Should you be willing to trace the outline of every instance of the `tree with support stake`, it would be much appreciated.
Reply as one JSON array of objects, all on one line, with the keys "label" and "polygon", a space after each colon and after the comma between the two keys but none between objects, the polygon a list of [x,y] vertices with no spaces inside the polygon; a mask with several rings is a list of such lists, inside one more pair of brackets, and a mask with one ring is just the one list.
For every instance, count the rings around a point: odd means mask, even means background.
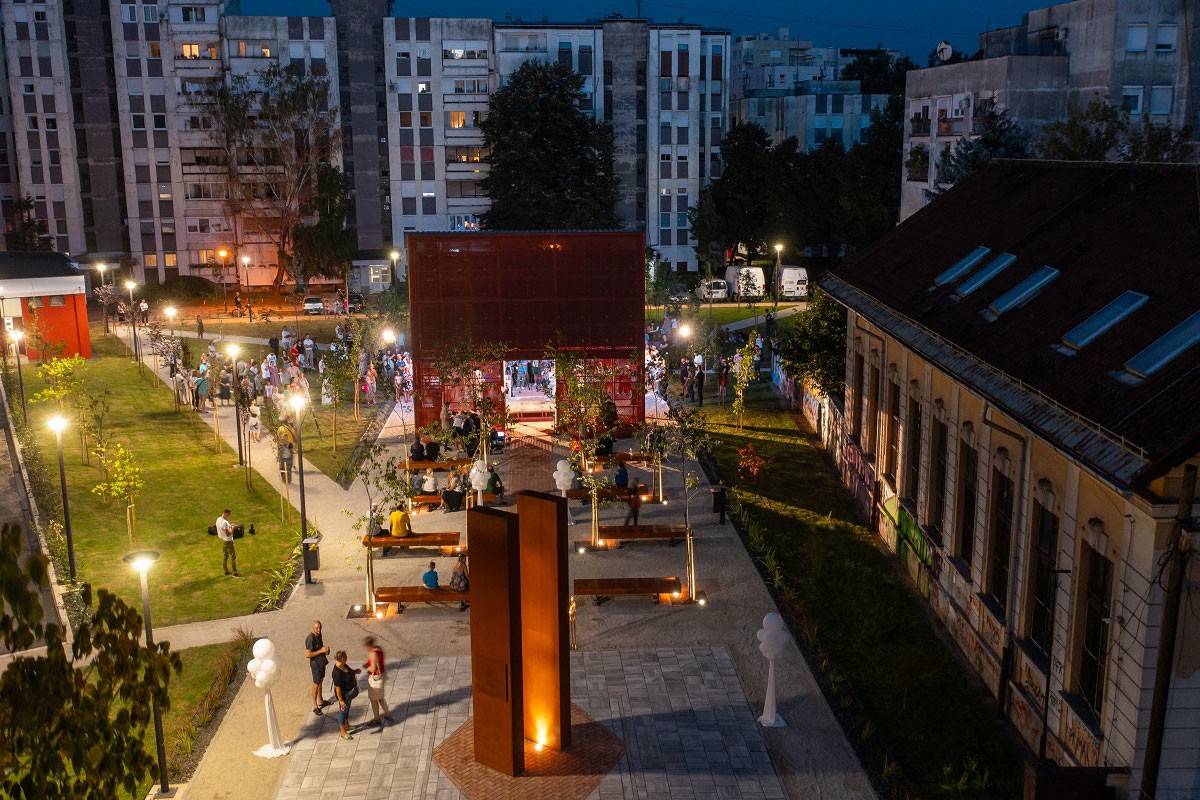
[{"label": "tree with support stake", "polygon": [[711,450],[711,440],[703,417],[697,409],[688,408],[681,403],[672,406],[669,416],[673,424],[673,448],[680,458],[680,470],[683,477],[684,501],[684,519],[686,531],[688,595],[689,602],[707,603],[697,588],[694,547],[694,536],[690,520],[690,502],[700,484],[699,472],[689,469],[689,463],[698,468],[698,462]]}]

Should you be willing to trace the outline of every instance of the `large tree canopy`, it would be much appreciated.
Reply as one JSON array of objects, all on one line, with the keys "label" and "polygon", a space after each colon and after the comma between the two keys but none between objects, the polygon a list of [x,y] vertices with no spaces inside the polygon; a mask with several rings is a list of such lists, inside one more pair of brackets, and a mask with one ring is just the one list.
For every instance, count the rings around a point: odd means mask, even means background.
[{"label": "large tree canopy", "polygon": [[1156,124],[1147,116],[1135,118],[1104,101],[1097,99],[1088,103],[1086,107],[1070,104],[1066,119],[1047,124],[1037,146],[1041,156],[1048,159],[1074,161],[1183,162],[1195,160],[1191,128],[1174,129],[1169,123]]},{"label": "large tree canopy", "polygon": [[993,160],[999,158],[1016,159],[1032,157],[1033,153],[1028,133],[1004,110],[997,110],[990,106],[983,106],[978,110],[974,121],[980,124],[980,133],[974,137],[965,137],[956,142],[952,148],[945,152],[939,163],[938,184],[953,186],[969,178]]},{"label": "large tree canopy", "polygon": [[490,170],[482,182],[492,206],[483,216],[484,227],[491,229],[599,229],[616,227],[617,182],[613,167],[613,139],[610,127],[598,123],[578,107],[584,79],[563,64],[538,62],[523,63],[510,77],[506,85],[491,95],[488,115],[481,126],[489,152]]}]

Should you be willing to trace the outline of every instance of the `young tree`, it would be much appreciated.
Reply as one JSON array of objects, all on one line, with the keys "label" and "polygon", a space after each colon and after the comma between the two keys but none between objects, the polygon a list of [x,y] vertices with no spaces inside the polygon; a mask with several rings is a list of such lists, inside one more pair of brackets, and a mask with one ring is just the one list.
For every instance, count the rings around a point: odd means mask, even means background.
[{"label": "young tree", "polygon": [[684,501],[684,517],[686,530],[688,593],[690,599],[695,600],[699,594],[695,565],[694,540],[690,523],[690,502],[700,484],[699,462],[711,451],[711,439],[704,416],[696,408],[688,408],[683,402],[672,406],[668,411],[673,433],[669,447],[677,453],[680,459],[680,471],[683,479]]},{"label": "young tree", "polygon": [[87,367],[87,363],[79,354],[68,358],[55,357],[41,363],[37,370],[40,377],[46,386],[30,398],[31,403],[53,401],[60,410],[80,399],[84,389],[83,377]]},{"label": "young tree", "polygon": [[[0,532],[0,650],[16,654],[0,675],[0,795],[17,800],[66,797],[103,800],[121,795],[133,796],[155,763],[145,744],[154,704],[165,711],[171,706],[168,691],[171,675],[182,672],[181,658],[164,641],[149,649],[141,644],[142,620],[137,611],[106,590],[100,590],[93,607],[90,585],[83,584],[81,598],[86,616],[68,645],[64,627],[43,617],[42,593],[49,591],[46,557],[38,552],[20,563],[23,535],[18,526],[6,525]],[[20,653],[40,643],[46,647],[44,655],[32,656]]]},{"label": "young tree", "polygon": [[[496,427],[503,427],[508,421],[502,385],[486,382],[481,371],[491,365],[502,364],[508,352],[508,345],[502,342],[478,342],[468,339],[459,339],[444,343],[437,352],[434,369],[444,392],[450,388],[459,392],[459,401],[473,414],[479,417],[480,430],[474,434],[478,436],[479,451],[486,465],[489,461],[489,433]],[[448,440],[454,431],[448,426],[442,426],[441,433]],[[442,404],[445,411],[447,399],[443,393]],[[468,441],[467,450],[471,449]]]},{"label": "young tree", "polygon": [[831,396],[840,394],[845,381],[846,315],[844,307],[823,292],[814,289],[807,310],[798,314],[792,327],[781,338],[778,345],[778,353],[785,371],[792,379],[809,381],[823,393]]},{"label": "young tree", "polygon": [[332,446],[335,454],[337,451],[337,428],[338,414],[348,403],[353,404],[357,391],[356,386],[358,378],[358,343],[349,346],[343,342],[336,342],[325,356],[325,371],[320,377],[322,383],[321,390],[322,404],[328,397],[332,420]]},{"label": "young tree", "polygon": [[757,349],[754,339],[754,332],[752,331],[745,345],[740,348],[738,352],[740,356],[734,374],[734,398],[730,408],[736,418],[739,432],[742,430],[745,410],[745,394],[748,387],[757,378],[755,360]]},{"label": "young tree", "polygon": [[1031,157],[1032,149],[1028,133],[1004,110],[998,111],[990,106],[983,106],[977,111],[975,119],[982,125],[979,135],[960,139],[951,149],[944,154],[939,164],[939,184],[947,186],[957,185],[973,175],[989,163],[992,159],[1001,158],[1017,159]]},{"label": "young tree", "polygon": [[[387,448],[376,442],[367,447],[357,468],[357,478],[366,495],[367,505],[365,514],[355,515],[351,508],[342,510],[352,518],[352,528],[363,535],[373,536],[386,520],[390,509],[400,507],[415,493],[410,484],[399,472],[394,460],[389,455]],[[373,549],[367,546],[367,591],[366,604],[371,613],[375,611]]]},{"label": "young tree", "polygon": [[104,480],[93,488],[92,492],[107,500],[118,499],[127,503],[126,510],[127,532],[130,545],[136,543],[137,533],[135,499],[144,487],[144,481],[141,477],[141,470],[132,453],[119,443],[96,448],[96,454],[100,462]]},{"label": "young tree", "polygon": [[611,128],[596,121],[578,107],[584,78],[564,64],[529,61],[509,76],[506,85],[491,95],[488,114],[481,126],[489,152],[490,170],[481,183],[492,205],[482,218],[486,229],[604,229],[616,227],[617,180],[613,168],[613,141]]},{"label": "young tree", "polygon": [[109,334],[109,316],[115,316],[124,306],[125,301],[118,289],[112,285],[106,285],[93,288],[93,293],[102,310],[105,335]]}]

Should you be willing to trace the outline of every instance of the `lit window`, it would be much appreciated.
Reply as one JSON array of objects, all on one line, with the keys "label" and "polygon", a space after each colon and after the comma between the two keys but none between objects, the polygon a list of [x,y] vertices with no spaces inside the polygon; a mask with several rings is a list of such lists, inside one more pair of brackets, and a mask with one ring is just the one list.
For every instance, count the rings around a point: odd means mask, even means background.
[{"label": "lit window", "polygon": [[1124,383],[1138,384],[1200,341],[1200,311],[1197,311],[1128,361],[1124,365],[1125,372],[1113,375]]},{"label": "lit window", "polygon": [[1065,355],[1071,355],[1094,340],[1131,314],[1149,300],[1149,296],[1133,291],[1126,291],[1089,317],[1062,337],[1062,344],[1054,348]]},{"label": "lit window", "polygon": [[1130,24],[1127,29],[1127,36],[1125,50],[1128,52],[1142,52],[1146,51],[1148,27],[1146,24]]},{"label": "lit window", "polygon": [[430,92],[430,82],[417,82],[417,88],[418,94],[426,94]]},{"label": "lit window", "polygon": [[164,253],[164,267],[177,267],[177,257],[176,253]]},{"label": "lit window", "polygon": [[466,111],[452,111],[447,113],[448,127],[452,129],[460,129],[466,126]]},{"label": "lit window", "polygon": [[1057,269],[1044,265],[1030,276],[995,300],[983,313],[986,319],[993,320],[1005,312],[1022,306],[1039,293],[1042,288],[1056,278],[1061,273]]},{"label": "lit window", "polygon": [[182,45],[181,54],[183,59],[196,59],[200,58],[200,45],[197,43],[186,43]]}]

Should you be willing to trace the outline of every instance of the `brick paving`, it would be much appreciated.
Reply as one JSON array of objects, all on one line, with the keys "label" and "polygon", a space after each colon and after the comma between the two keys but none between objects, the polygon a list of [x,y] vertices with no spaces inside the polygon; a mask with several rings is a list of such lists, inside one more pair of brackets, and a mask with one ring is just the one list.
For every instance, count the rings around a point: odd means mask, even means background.
[{"label": "brick paving", "polygon": [[444,761],[462,746],[463,729],[470,712],[470,659],[466,657],[423,657],[390,664],[387,694],[396,722],[383,729],[361,727],[371,714],[364,696],[355,701],[351,722],[359,728],[352,741],[339,739],[335,715],[311,716],[303,726],[275,796],[276,800],[383,800],[388,797],[445,800],[514,797],[587,797],[591,800],[739,800],[770,800],[787,797],[737,677],[732,657],[725,647],[574,652],[571,659],[571,701],[624,745],[624,755],[602,776],[577,768],[574,783],[560,784],[562,793],[547,793],[521,787],[500,775],[489,787],[477,774],[455,775],[467,790],[466,794],[433,761],[434,750],[446,742],[438,757]]}]

